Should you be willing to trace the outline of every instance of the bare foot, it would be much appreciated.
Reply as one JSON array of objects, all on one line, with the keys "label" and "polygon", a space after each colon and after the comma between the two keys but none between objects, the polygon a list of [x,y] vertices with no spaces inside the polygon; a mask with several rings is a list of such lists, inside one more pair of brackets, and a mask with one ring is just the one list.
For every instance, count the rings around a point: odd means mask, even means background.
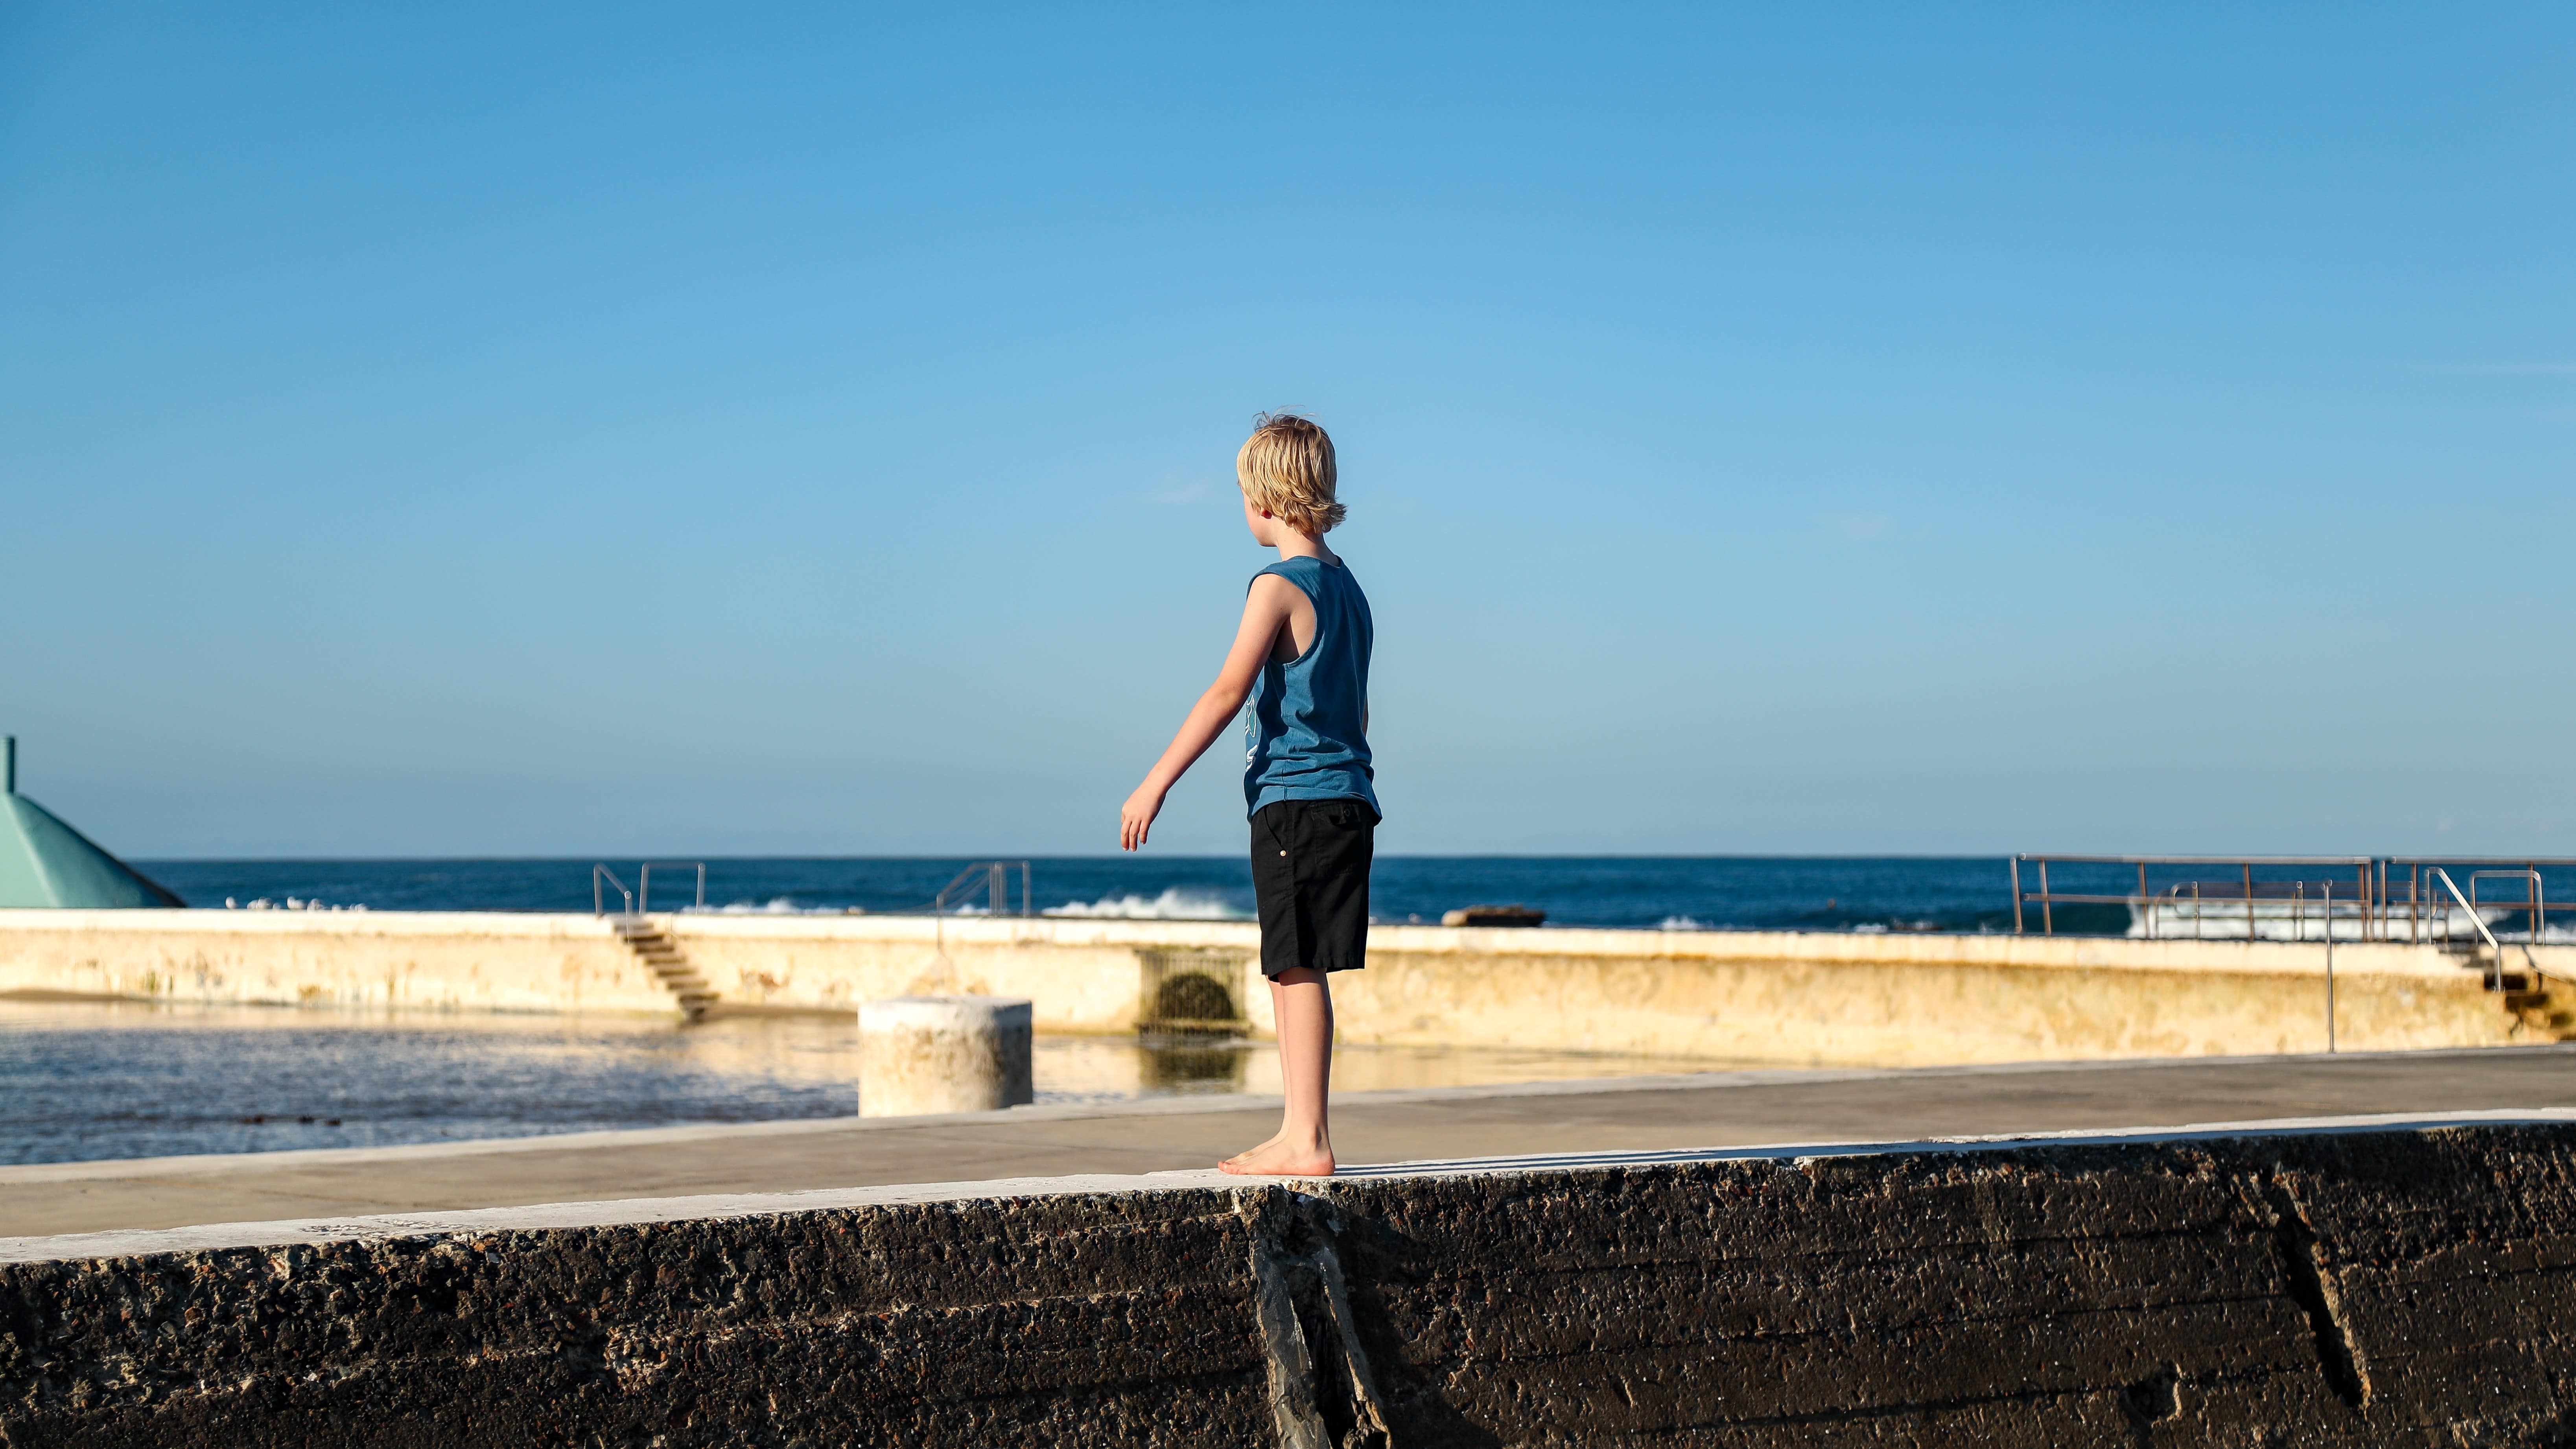
[{"label": "bare foot", "polygon": [[1330,1176],[1335,1172],[1335,1160],[1328,1143],[1291,1143],[1275,1138],[1221,1163],[1219,1169],[1229,1174],[1310,1177]]},{"label": "bare foot", "polygon": [[1234,1165],[1246,1162],[1261,1154],[1271,1150],[1279,1144],[1284,1134],[1284,1127],[1281,1132],[1273,1134],[1270,1138],[1227,1159],[1220,1163],[1220,1167],[1229,1170],[1235,1170]]}]

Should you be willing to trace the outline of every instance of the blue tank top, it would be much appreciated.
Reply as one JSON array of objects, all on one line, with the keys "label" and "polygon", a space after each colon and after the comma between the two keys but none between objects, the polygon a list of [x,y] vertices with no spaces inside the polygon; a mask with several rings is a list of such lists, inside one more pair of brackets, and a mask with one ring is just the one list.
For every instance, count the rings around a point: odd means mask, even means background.
[{"label": "blue tank top", "polygon": [[1267,661],[1256,678],[1247,705],[1245,790],[1249,814],[1282,800],[1360,799],[1378,813],[1371,756],[1363,730],[1374,628],[1367,600],[1347,568],[1307,556],[1283,560],[1258,572],[1286,578],[1309,598],[1315,611],[1315,633],[1309,649],[1289,662]]}]

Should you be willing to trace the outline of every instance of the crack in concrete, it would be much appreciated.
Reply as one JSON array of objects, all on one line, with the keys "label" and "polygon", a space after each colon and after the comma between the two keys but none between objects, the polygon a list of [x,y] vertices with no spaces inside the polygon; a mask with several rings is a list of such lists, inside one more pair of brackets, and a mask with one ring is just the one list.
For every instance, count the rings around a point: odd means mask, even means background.
[{"label": "crack in concrete", "polygon": [[1331,1331],[1346,1377],[1354,1427],[1341,1449],[1393,1449],[1392,1411],[1379,1391],[1359,1330],[1336,1245],[1339,1223],[1326,1202],[1282,1189],[1259,1189],[1238,1199],[1251,1235],[1254,1310],[1268,1371],[1269,1398],[1282,1449],[1337,1449],[1322,1411],[1324,1383],[1298,1310],[1300,1303],[1312,1304]]},{"label": "crack in concrete", "polygon": [[2347,1406],[2358,1410],[2370,1400],[2367,1372],[2343,1316],[2339,1293],[2327,1266],[2307,1207],[2288,1178],[2273,1173],[2261,1182],[2261,1197],[2273,1224],[2274,1237],[2290,1295],[2306,1313],[2328,1385]]}]

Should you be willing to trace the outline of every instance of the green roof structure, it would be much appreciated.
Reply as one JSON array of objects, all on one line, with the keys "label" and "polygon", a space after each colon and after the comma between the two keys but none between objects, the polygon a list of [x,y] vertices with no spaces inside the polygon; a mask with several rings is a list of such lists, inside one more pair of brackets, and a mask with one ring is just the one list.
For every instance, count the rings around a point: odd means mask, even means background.
[{"label": "green roof structure", "polygon": [[0,736],[0,819],[0,908],[180,908],[186,904],[178,896],[131,868],[16,789],[16,738]]}]

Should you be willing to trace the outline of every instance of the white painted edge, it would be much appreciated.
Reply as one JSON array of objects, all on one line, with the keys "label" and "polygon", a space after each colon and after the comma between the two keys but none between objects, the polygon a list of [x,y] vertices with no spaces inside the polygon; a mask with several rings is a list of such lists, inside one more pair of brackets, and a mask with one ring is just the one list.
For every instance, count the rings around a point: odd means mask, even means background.
[{"label": "white painted edge", "polygon": [[2097,1129],[1888,1142],[1817,1143],[1470,1158],[1353,1166],[1330,1178],[1248,1178],[1206,1169],[1138,1175],[1085,1175],[752,1194],[715,1194],[416,1213],[204,1225],[0,1239],[0,1264],[125,1258],[145,1255],[499,1232],[629,1226],[913,1204],[1287,1186],[1317,1188],[1336,1183],[1543,1175],[1592,1170],[1731,1161],[1775,1161],[1792,1166],[1840,1158],[1994,1151],[2045,1145],[2161,1144],[2289,1134],[2314,1135],[2456,1127],[2576,1123],[2576,1107],[2256,1120],[2143,1129]]},{"label": "white painted edge", "polygon": [[[1023,1106],[994,1111],[896,1117],[847,1116],[555,1133],[358,1148],[328,1148],[104,1159],[0,1167],[0,1186],[251,1171],[522,1153],[609,1150],[738,1138],[888,1131],[1142,1117],[1280,1111],[1278,1096],[1210,1095]],[[1772,1068],[1339,1093],[1333,1101],[1343,1108],[1555,1096],[1580,1096],[2033,1074],[2413,1061],[2453,1058],[2576,1056],[2576,1042],[2522,1047],[2451,1047],[2402,1051],[2033,1061],[1898,1068]]]}]

